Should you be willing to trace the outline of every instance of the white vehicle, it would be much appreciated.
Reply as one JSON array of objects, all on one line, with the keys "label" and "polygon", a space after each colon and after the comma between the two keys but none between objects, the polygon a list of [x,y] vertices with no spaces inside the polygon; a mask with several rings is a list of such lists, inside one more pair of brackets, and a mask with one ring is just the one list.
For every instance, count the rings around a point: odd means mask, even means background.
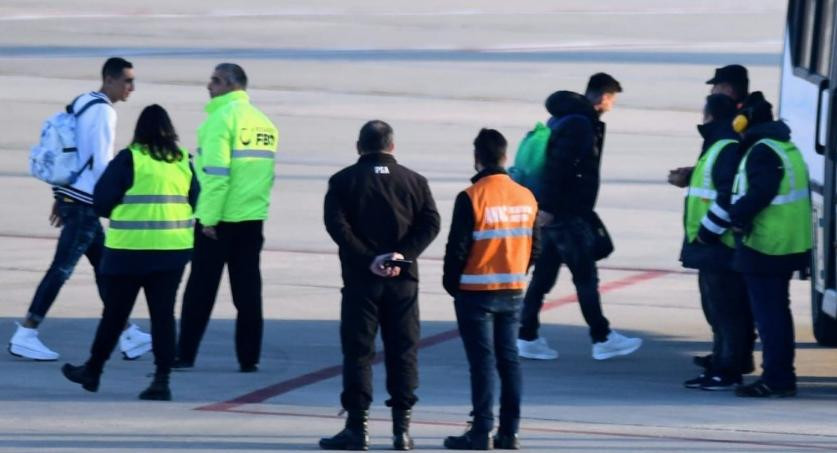
[{"label": "white vehicle", "polygon": [[837,347],[837,264],[834,259],[837,254],[836,208],[837,202],[837,117],[837,34],[836,30],[837,0],[789,0],[780,91],[779,116],[791,127],[791,139],[803,153],[810,171],[814,235],[811,269],[812,313],[814,334],[818,344]]}]

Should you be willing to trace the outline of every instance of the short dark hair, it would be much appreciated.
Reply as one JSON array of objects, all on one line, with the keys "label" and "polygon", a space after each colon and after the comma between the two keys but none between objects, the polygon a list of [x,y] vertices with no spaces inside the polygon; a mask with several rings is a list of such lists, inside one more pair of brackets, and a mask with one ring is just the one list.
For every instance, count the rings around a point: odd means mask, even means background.
[{"label": "short dark hair", "polygon": [[494,129],[490,129],[482,128],[474,141],[474,152],[479,163],[486,167],[496,167],[500,166],[501,162],[506,155],[507,146],[507,142],[503,135],[498,131]]},{"label": "short dark hair", "polygon": [[119,78],[122,74],[124,69],[129,68],[133,68],[132,63],[120,57],[110,57],[104,64],[101,71],[102,79],[103,80],[108,76],[115,78]]},{"label": "short dark hair", "polygon": [[708,114],[715,120],[727,120],[732,119],[736,114],[738,109],[734,99],[724,94],[718,93],[707,96],[703,114]]},{"label": "short dark hair", "polygon": [[600,72],[592,75],[589,80],[584,94],[589,98],[592,97],[599,97],[604,94],[613,93],[618,93],[623,91],[619,82],[607,73]]},{"label": "short dark hair", "polygon": [[221,63],[216,66],[215,70],[224,74],[227,83],[241,86],[244,90],[247,87],[248,79],[246,74],[242,67],[237,64],[231,63]]},{"label": "short dark hair", "polygon": [[359,133],[357,144],[359,151],[366,153],[373,153],[385,151],[393,144],[393,130],[391,126],[382,120],[371,120],[364,124]]}]

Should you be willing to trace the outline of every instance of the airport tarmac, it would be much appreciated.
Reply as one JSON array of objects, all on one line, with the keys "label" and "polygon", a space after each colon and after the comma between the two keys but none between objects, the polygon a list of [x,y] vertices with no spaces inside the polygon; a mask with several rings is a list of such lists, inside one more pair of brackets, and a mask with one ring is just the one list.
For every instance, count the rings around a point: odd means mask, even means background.
[{"label": "airport tarmac", "polygon": [[[619,79],[625,90],[605,120],[608,124],[598,208],[616,243],[616,253],[600,264],[604,312],[617,330],[646,339],[635,355],[599,362],[591,359],[589,338],[565,269],[542,314],[542,333],[562,354],[557,361],[524,361],[523,447],[531,451],[595,452],[837,451],[837,351],[818,347],[812,337],[808,281],[792,282],[792,307],[796,321],[799,397],[781,400],[743,400],[729,393],[686,390],[681,382],[698,374],[690,356],[708,352],[710,334],[700,308],[695,274],[679,267],[683,192],[664,183],[668,169],[693,163],[701,144],[695,127],[714,67],[741,62],[750,68],[751,86],[776,101],[786,2],[771,0],[685,2],[667,0],[479,1],[252,1],[235,5],[213,1],[148,1],[135,5],[96,0],[73,5],[61,1],[6,0],[0,6],[0,206],[4,207],[0,231],[0,341],[11,336],[51,258],[57,233],[47,222],[51,199],[48,186],[28,175],[27,152],[38,136],[41,121],[83,91],[98,89],[100,64],[109,56],[122,55],[134,63],[138,87],[127,103],[118,103],[118,147],[127,145],[140,109],[157,102],[169,110],[185,146],[192,149],[208,96],[205,86],[214,65],[225,60],[240,63],[249,74],[252,102],[270,115],[280,129],[280,157],[263,255],[265,337],[259,373],[238,374],[232,339],[234,311],[225,281],[194,370],[172,375],[173,403],[136,400],[154,367],[150,354],[132,363],[115,356],[107,366],[99,393],[88,393],[61,377],[60,364],[85,360],[101,310],[89,264],[81,262],[41,327],[41,339],[62,355],[57,363],[33,363],[0,353],[0,452],[179,451],[235,452],[316,450],[319,438],[339,431],[340,353],[338,326],[340,277],[336,249],[322,226],[322,200],[329,175],[354,161],[356,133],[364,121],[378,117],[394,125],[398,161],[428,176],[442,219],[442,232],[421,259],[421,382],[412,431],[419,450],[440,451],[443,437],[463,432],[470,408],[467,365],[450,299],[441,287],[441,263],[453,201],[472,176],[471,142],[481,126],[500,129],[514,146],[535,123],[546,119],[542,101],[555,89],[582,90],[589,74],[604,70]],[[383,366],[375,365],[375,401],[370,425],[374,450],[390,448]],[[132,318],[147,331],[148,313],[141,298]]]}]

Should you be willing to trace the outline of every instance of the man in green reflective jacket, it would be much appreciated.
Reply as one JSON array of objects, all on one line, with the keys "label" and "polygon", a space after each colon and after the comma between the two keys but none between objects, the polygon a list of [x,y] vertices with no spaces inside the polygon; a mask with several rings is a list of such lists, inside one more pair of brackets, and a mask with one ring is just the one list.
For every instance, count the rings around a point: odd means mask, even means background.
[{"label": "man in green reflective jacket", "polygon": [[195,166],[201,188],[196,210],[195,247],[191,271],[184,295],[175,368],[193,368],[201,339],[207,327],[225,263],[228,267],[233,302],[237,310],[235,344],[241,372],[252,372],[258,369],[263,329],[261,283],[259,261],[263,240],[263,223],[267,216],[274,176],[274,166],[278,140],[278,131],[271,121],[250,103],[246,90],[247,77],[240,65],[223,63],[216,66],[207,87],[212,98],[205,108],[208,116],[198,131],[198,147]]}]

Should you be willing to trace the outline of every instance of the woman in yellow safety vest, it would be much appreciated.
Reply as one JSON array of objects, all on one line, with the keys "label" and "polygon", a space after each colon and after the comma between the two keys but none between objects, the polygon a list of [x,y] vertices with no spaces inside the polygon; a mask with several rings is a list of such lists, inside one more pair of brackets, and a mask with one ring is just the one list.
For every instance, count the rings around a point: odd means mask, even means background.
[{"label": "woman in yellow safety vest", "polygon": [[152,343],[156,368],[153,383],[138,396],[147,400],[170,400],[169,376],[175,349],[175,323],[173,314],[176,293],[186,264],[190,261],[193,244],[194,209],[198,190],[187,152],[177,144],[178,137],[167,112],[157,104],[145,108],[139,117],[132,143],[111,161],[96,186],[94,193],[94,208],[99,215],[110,219],[105,241],[105,248],[99,270],[103,283],[104,310],[87,362],[79,366],[65,364],[61,370],[67,378],[89,391],[97,392],[103,367],[117,343],[121,330],[133,307],[140,289],[144,289],[151,319]]}]

